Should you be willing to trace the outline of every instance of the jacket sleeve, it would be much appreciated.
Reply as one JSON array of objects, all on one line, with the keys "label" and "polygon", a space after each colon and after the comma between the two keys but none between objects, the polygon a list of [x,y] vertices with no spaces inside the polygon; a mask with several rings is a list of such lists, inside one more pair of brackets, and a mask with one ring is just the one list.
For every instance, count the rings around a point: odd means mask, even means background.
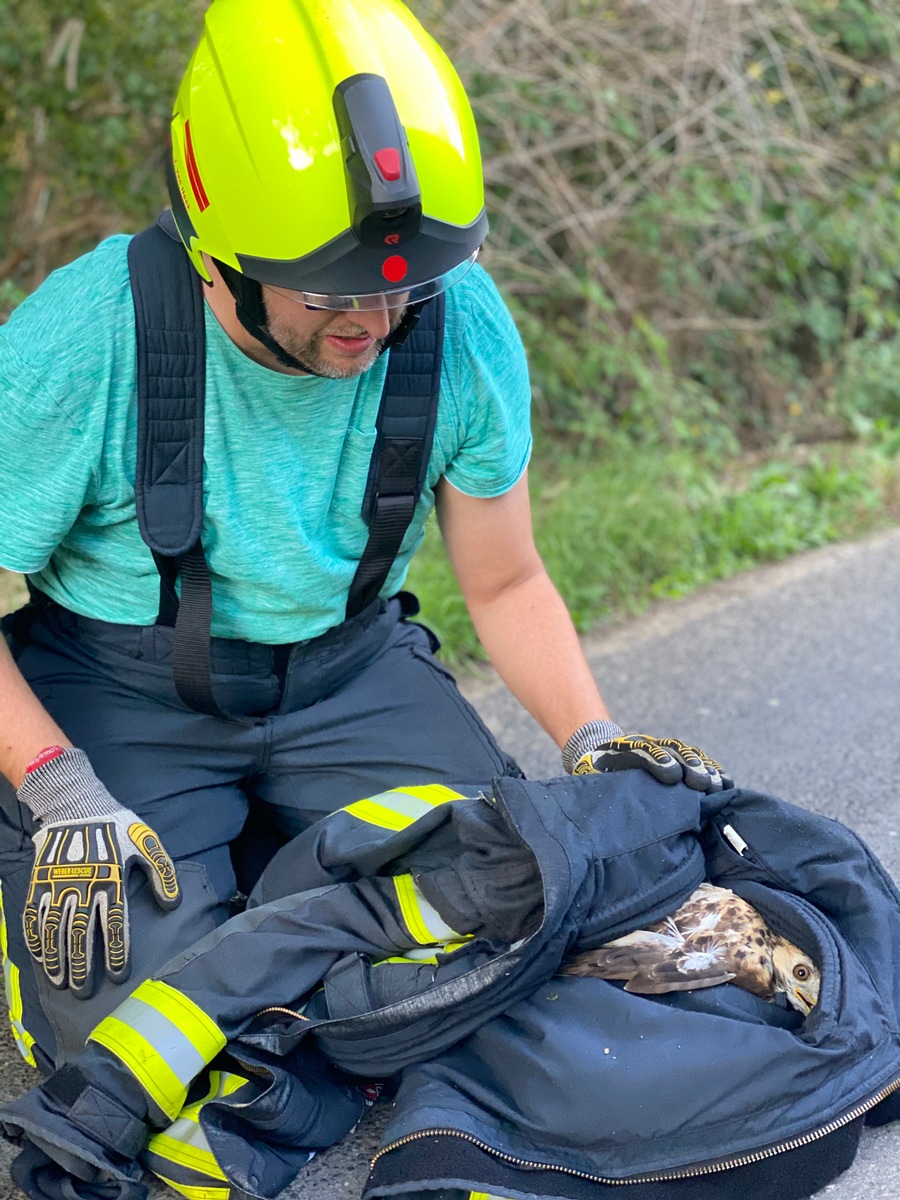
[{"label": "jacket sleeve", "polygon": [[[132,1073],[158,1108],[171,1119],[181,1108],[193,1078],[263,1010],[282,1009],[303,1020],[305,1007],[340,959],[400,960],[408,965],[410,953],[434,962],[435,952],[465,941],[469,931],[454,929],[425,897],[410,871],[360,877],[398,859],[398,855],[440,828],[461,794],[436,785],[389,792],[352,805],[328,818],[286,848],[277,867],[280,882],[295,881],[293,893],[255,904],[169,962],[156,977],[144,982],[90,1033],[89,1042],[106,1048]],[[255,900],[279,890],[271,885],[261,888]]]}]

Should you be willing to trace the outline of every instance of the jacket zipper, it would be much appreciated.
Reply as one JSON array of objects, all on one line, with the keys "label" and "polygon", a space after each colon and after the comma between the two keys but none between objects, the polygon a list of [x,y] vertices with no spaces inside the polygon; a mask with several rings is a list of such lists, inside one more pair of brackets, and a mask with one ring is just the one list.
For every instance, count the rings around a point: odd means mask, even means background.
[{"label": "jacket zipper", "polygon": [[260,1017],[268,1014],[277,1013],[291,1016],[295,1019],[309,1022],[311,1019],[304,1015],[288,1008],[280,1006],[272,1006],[263,1009],[256,1013],[254,1017]]},{"label": "jacket zipper", "polygon": [[455,1129],[437,1128],[419,1131],[396,1140],[377,1152],[370,1162],[370,1170],[385,1155],[395,1149],[435,1135],[456,1137],[466,1141],[494,1157],[519,1168],[554,1171],[609,1186],[623,1186],[703,1176],[754,1163],[814,1142],[838,1130],[863,1115],[900,1087],[900,1075],[872,1097],[820,1128],[798,1137],[729,1159],[679,1170],[654,1172],[643,1175],[617,1179],[599,1176],[556,1165],[521,1159],[497,1150],[469,1134]]}]

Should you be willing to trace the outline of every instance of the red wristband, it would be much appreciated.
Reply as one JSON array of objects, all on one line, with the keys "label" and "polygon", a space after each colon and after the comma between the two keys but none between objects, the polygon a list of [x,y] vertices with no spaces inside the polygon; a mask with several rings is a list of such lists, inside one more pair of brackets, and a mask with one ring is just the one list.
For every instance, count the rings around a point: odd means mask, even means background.
[{"label": "red wristband", "polygon": [[31,773],[48,762],[58,757],[64,753],[65,748],[59,745],[55,745],[44,748],[26,767],[25,774]]}]

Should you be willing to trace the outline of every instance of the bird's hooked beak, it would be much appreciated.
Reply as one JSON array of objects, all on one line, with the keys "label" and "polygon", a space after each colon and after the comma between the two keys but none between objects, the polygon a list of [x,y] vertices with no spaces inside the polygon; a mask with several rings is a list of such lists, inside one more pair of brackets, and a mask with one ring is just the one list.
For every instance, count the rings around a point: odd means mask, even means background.
[{"label": "bird's hooked beak", "polygon": [[794,986],[791,990],[791,995],[794,1003],[794,1007],[803,1012],[804,1016],[808,1016],[815,1006],[817,1002],[817,998]]}]

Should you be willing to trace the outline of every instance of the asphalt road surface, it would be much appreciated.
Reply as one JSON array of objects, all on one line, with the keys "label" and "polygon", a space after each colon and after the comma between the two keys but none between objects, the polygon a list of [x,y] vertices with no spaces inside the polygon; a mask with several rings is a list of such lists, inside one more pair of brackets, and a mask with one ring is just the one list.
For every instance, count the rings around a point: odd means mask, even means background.
[{"label": "asphalt road surface", "polygon": [[[613,714],[626,730],[675,735],[697,744],[725,764],[737,783],[773,793],[843,821],[864,837],[897,880],[900,875],[900,529],[858,543],[816,551],[777,566],[757,570],[682,601],[667,602],[586,642],[589,658]],[[314,1160],[282,1200],[347,1200],[358,1197],[386,1115],[378,1106],[346,1142]],[[532,778],[559,773],[559,756],[551,742],[495,681],[481,679],[464,685],[487,721]],[[816,1200],[897,1200],[900,1195],[900,1123],[864,1133],[861,1149],[853,1168],[817,1195]],[[32,1074],[18,1062],[14,1049],[0,1046],[0,1095],[15,1094],[29,1085]],[[151,1200],[172,1200],[174,1193],[154,1185]],[[0,1171],[6,1180],[9,1151],[0,1148]],[[21,1197],[8,1181],[1,1196]]]}]

